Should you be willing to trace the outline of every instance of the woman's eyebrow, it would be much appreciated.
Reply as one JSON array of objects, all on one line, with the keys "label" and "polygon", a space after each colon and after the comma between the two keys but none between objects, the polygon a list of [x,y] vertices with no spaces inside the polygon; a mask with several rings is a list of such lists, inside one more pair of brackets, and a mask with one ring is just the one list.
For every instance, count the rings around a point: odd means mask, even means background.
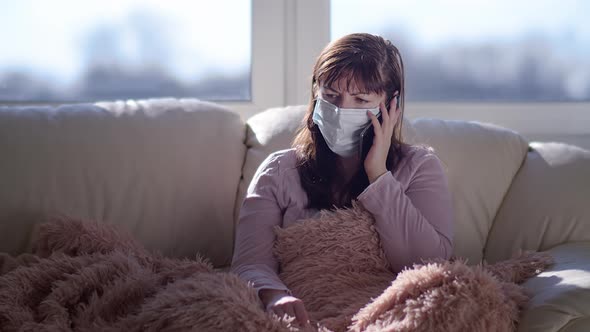
[{"label": "woman's eyebrow", "polygon": [[[356,92],[354,93],[350,93],[351,96],[364,95],[370,95],[370,93],[368,92]],[[340,93],[340,92],[333,88],[329,86],[324,86],[324,88],[332,91],[336,93]]]}]

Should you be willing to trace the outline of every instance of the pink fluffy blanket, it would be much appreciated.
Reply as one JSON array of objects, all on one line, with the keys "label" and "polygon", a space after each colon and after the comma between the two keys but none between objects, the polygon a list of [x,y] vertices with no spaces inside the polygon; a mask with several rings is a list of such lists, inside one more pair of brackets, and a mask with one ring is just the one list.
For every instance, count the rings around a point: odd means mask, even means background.
[{"label": "pink fluffy blanket", "polygon": [[[194,259],[172,259],[148,252],[130,236],[105,224],[64,218],[57,218],[40,226],[33,254],[25,254],[15,257],[0,254],[0,331],[175,331],[184,330],[207,331],[299,331],[292,318],[275,316],[265,312],[253,288],[233,274],[216,270],[204,259],[198,256]],[[551,257],[540,253],[529,253],[495,265],[469,267],[462,260],[428,262],[406,270],[395,276],[389,270],[369,213],[358,206],[352,209],[321,213],[321,217],[303,221],[291,227],[277,230],[275,253],[281,263],[281,277],[297,297],[302,298],[312,319],[315,331],[507,331],[515,328],[520,310],[527,301],[527,296],[518,284],[551,264]]]}]

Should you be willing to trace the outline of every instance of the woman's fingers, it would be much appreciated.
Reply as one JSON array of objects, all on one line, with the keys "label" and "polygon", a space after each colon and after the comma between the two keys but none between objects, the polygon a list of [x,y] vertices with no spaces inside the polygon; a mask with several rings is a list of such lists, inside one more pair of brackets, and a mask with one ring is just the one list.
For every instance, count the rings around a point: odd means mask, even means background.
[{"label": "woman's fingers", "polygon": [[294,317],[296,317],[294,307],[293,302],[289,302],[291,303],[287,303],[282,306],[283,311],[289,316]]},{"label": "woman's fingers", "polygon": [[277,315],[280,317],[283,317],[285,313],[285,311],[279,306],[273,306],[271,310]]},{"label": "woman's fingers", "polygon": [[379,122],[378,118],[372,112],[368,111],[367,112],[371,120],[373,127],[374,132],[375,134],[375,138],[380,137],[381,137],[382,131],[381,125]]},{"label": "woman's fingers", "polygon": [[382,114],[383,122],[384,124],[389,123],[390,114],[385,105],[382,101],[379,106],[380,106],[381,114]]},{"label": "woman's fingers", "polygon": [[393,131],[399,110],[396,106],[398,96],[396,95],[391,101],[389,111],[386,107],[384,103],[380,103],[379,106],[381,113],[382,119],[382,123],[379,123],[378,117],[370,112],[367,112],[372,122],[375,132],[375,136],[382,134],[386,135]]},{"label": "woman's fingers", "polygon": [[285,318],[285,314],[286,315],[295,319],[302,327],[306,327],[310,326],[309,322],[309,318],[307,313],[301,300],[292,296],[285,294],[279,294],[272,299],[267,306],[266,311],[270,313],[274,313],[281,319]]},{"label": "woman's fingers", "polygon": [[309,326],[309,317],[306,311],[302,301],[298,300],[294,300],[296,301],[285,302],[281,304],[275,305],[268,309],[281,318],[286,314],[291,317],[295,317],[301,326]]},{"label": "woman's fingers", "polygon": [[294,304],[294,309],[297,320],[299,321],[302,326],[308,326],[309,324],[309,317],[306,311],[302,302],[297,302],[295,303]]},{"label": "woman's fingers", "polygon": [[387,135],[391,135],[392,133],[398,118],[399,118],[399,114],[400,110],[396,105],[397,105],[397,100],[399,97],[399,95],[395,95],[392,99],[390,103],[390,108],[388,113],[387,114],[387,125],[385,125],[385,120],[383,124],[384,129],[385,130]]},{"label": "woman's fingers", "polygon": [[380,107],[382,115],[383,122],[382,123],[382,129],[385,135],[387,134],[388,129],[391,125],[391,118],[392,114],[389,109],[388,111],[384,103],[380,103]]},{"label": "woman's fingers", "polygon": [[277,305],[271,307],[271,311],[281,318],[283,318],[285,315],[296,318],[299,323],[304,326],[309,323],[309,318],[301,301],[293,301],[291,302],[287,302]]}]

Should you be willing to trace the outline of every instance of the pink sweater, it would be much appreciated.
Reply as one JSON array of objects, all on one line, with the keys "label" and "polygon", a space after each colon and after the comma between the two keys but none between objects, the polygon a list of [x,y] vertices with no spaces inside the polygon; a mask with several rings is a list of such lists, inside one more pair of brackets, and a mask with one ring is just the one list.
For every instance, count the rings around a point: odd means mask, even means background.
[{"label": "pink sweater", "polygon": [[[373,214],[384,251],[394,271],[398,272],[406,266],[410,266],[421,259],[434,257],[449,258],[452,252],[453,222],[452,198],[448,188],[448,182],[439,158],[432,152],[423,147],[411,146],[406,151],[406,156],[394,173],[388,172],[384,174],[366,188],[357,198],[364,208]],[[241,279],[251,282],[256,290],[267,289],[278,289],[290,292],[278,276],[279,263],[271,252],[275,238],[273,226],[286,227],[300,220],[311,217],[319,211],[315,209],[307,209],[307,196],[300,183],[299,175],[295,166],[296,158],[294,148],[273,153],[260,165],[249,187],[241,208],[237,228],[234,253],[231,268]]]}]

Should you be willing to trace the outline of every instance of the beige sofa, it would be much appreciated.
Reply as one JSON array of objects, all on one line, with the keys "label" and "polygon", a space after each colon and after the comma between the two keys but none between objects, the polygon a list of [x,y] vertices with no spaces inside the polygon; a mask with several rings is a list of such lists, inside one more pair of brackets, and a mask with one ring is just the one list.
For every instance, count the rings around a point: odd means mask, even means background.
[{"label": "beige sofa", "polygon": [[[0,107],[0,251],[15,254],[30,250],[30,237],[34,224],[44,221],[51,213],[63,213],[119,225],[127,229],[149,248],[174,256],[193,256],[198,252],[208,257],[220,268],[226,268],[230,261],[237,213],[248,184],[260,162],[272,151],[287,148],[304,112],[304,106],[270,109],[245,121],[237,114],[219,105],[195,100],[155,99],[149,100],[76,105],[56,107]],[[431,119],[411,119],[405,118],[403,135],[407,142],[431,144],[445,165],[453,195],[456,220],[455,255],[467,257],[472,264],[485,260],[492,262],[508,258],[519,249],[548,250],[555,255],[557,265],[527,282],[526,286],[534,295],[522,318],[520,331],[590,331],[590,152],[573,146],[557,143],[530,143],[516,132],[489,124]]]}]

